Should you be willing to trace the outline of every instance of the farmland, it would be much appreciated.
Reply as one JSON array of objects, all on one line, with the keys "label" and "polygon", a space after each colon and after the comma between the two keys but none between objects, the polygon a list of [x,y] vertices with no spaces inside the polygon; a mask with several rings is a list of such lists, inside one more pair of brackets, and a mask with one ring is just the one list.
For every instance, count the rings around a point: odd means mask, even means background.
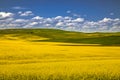
[{"label": "farmland", "polygon": [[119,32],[113,33],[91,33],[73,32],[51,29],[8,29],[4,30],[0,30],[0,80],[120,80],[120,34]]}]

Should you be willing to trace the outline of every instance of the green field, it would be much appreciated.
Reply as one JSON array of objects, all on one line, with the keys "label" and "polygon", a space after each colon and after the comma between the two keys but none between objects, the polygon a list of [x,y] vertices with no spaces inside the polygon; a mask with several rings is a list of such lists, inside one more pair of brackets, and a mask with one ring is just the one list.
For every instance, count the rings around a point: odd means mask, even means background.
[{"label": "green field", "polygon": [[60,30],[50,29],[6,29],[4,30],[0,30],[0,80],[120,80],[120,32],[112,33],[101,33],[95,32],[97,33],[91,33],[73,32]]},{"label": "green field", "polygon": [[77,43],[90,44],[94,44],[107,45],[111,45],[115,46],[113,45],[117,46],[118,45],[119,47],[120,43],[120,32],[112,33],[97,33],[99,32],[94,33],[90,33],[74,32],[60,30],[50,29],[14,29],[16,30],[12,29],[8,29],[6,30],[0,30],[0,33],[1,37],[8,34],[9,36],[10,34],[14,37],[18,37],[22,39],[32,38],[30,37],[34,36],[47,38],[46,40],[42,40],[40,39],[39,41],[39,38],[31,40],[29,41],[38,42],[58,42],[73,43]]}]

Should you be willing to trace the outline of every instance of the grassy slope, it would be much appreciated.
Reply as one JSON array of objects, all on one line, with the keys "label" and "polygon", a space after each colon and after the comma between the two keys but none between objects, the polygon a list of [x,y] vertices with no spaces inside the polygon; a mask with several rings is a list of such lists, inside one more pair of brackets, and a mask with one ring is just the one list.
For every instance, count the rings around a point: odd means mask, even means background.
[{"label": "grassy slope", "polygon": [[15,29],[17,30],[13,29],[10,29],[6,30],[0,30],[0,35],[2,36],[6,34],[14,34],[14,38],[15,36],[19,37],[24,38],[24,39],[29,37],[33,35],[36,36],[41,37],[48,38],[50,39],[44,40],[39,40],[39,37],[38,39],[30,40],[36,42],[42,41],[53,42],[60,42],[75,43],[79,43],[90,44],[94,44],[109,45],[120,45],[120,35],[119,31],[118,33],[89,33],[73,32],[65,31],[61,30],[49,29]]}]

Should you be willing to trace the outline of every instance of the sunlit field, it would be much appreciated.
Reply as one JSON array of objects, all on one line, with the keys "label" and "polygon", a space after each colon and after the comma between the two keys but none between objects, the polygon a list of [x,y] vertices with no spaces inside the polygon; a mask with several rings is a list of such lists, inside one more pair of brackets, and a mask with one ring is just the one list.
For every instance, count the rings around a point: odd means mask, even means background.
[{"label": "sunlit field", "polygon": [[[16,30],[4,30],[0,31],[0,80],[120,80],[120,33],[90,33],[86,34],[75,32],[71,32],[55,30],[47,30],[48,34],[47,33],[46,35],[44,30],[40,32],[41,31],[34,30],[30,30],[31,32],[23,30],[18,31]],[[50,37],[49,34],[53,34]]]}]

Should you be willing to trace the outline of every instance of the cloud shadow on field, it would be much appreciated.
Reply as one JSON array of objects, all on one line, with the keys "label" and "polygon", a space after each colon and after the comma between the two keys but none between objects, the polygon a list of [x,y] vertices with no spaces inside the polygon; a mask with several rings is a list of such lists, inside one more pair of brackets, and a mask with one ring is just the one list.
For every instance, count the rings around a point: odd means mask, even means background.
[{"label": "cloud shadow on field", "polygon": [[67,38],[61,39],[56,39],[52,38],[47,40],[32,40],[32,42],[57,42],[70,43],[76,43],[74,44],[66,44],[68,45],[64,44],[60,46],[120,46],[120,41],[117,40],[120,40],[120,37],[118,36],[105,36],[107,37],[103,37],[91,38],[83,38],[81,39],[82,38],[78,39],[80,38],[76,39],[69,38],[71,39]]},{"label": "cloud shadow on field", "polygon": [[[69,45],[65,45],[63,46],[81,46],[83,44],[84,46],[88,45],[86,46],[120,46],[120,34],[119,32],[113,33],[106,33],[108,32],[104,33],[100,32],[90,33],[74,32],[70,31],[66,31],[55,29],[6,29],[4,30],[0,30],[0,36],[3,37],[6,35],[10,35],[9,39],[10,37],[10,40],[14,40],[15,37],[15,40],[17,36],[17,39],[21,39],[32,42],[55,42],[70,43]],[[74,45],[73,44],[71,45],[71,43],[74,43]]]}]

